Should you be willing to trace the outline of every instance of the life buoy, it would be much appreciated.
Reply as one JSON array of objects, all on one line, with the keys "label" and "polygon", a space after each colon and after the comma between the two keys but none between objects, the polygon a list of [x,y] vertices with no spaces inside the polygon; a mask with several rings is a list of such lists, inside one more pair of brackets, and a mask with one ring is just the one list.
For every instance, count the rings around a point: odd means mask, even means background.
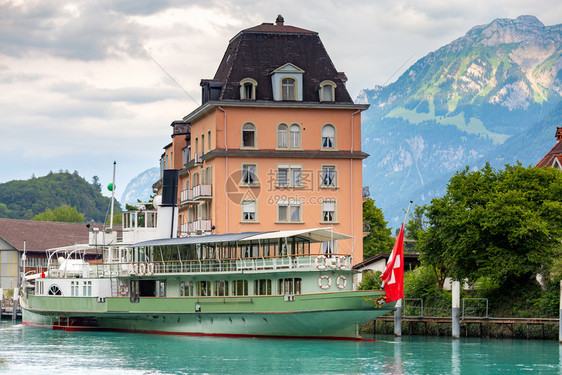
[{"label": "life buoy", "polygon": [[[327,266],[327,257],[323,255],[318,255],[315,260],[315,264],[317,269],[325,269]],[[322,260],[322,263],[320,263],[320,260]]]},{"label": "life buoy", "polygon": [[154,263],[149,263],[147,266],[147,273],[148,275],[152,275],[154,272]]},{"label": "life buoy", "polygon": [[[327,289],[331,287],[331,278],[327,275],[321,275],[318,280],[318,284],[321,289]],[[324,280],[326,280],[327,278],[327,284],[324,284]]]},{"label": "life buoy", "polygon": [[347,257],[342,255],[337,257],[337,268],[342,269],[347,267]]},{"label": "life buoy", "polygon": [[125,296],[128,295],[129,289],[128,291],[128,286],[124,284],[121,284],[119,288],[119,292],[121,296]]},{"label": "life buoy", "polygon": [[342,275],[339,275],[337,279],[337,287],[341,289],[343,289],[345,288],[347,283],[347,279]]},{"label": "life buoy", "polygon": [[141,263],[139,266],[139,270],[138,274],[141,275],[145,274],[146,272],[146,265],[145,263]]}]

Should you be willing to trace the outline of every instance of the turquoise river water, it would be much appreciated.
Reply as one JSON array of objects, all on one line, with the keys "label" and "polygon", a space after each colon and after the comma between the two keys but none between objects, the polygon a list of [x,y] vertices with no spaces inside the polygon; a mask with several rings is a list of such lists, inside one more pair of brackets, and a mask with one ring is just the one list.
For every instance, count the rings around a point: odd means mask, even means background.
[{"label": "turquoise river water", "polygon": [[463,338],[459,340],[443,337],[404,336],[400,338],[378,335],[375,341],[349,341],[199,337],[103,332],[64,332],[24,326],[3,320],[0,324],[0,374],[201,374],[404,374],[562,374],[562,346],[555,341],[509,340]]}]

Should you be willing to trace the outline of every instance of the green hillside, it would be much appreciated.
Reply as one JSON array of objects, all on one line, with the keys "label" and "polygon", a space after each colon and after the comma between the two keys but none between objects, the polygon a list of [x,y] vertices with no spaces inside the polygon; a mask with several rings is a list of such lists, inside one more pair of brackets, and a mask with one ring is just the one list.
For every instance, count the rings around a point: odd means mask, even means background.
[{"label": "green hillside", "polygon": [[[43,212],[47,209],[53,210],[62,205],[68,205],[74,207],[89,221],[93,220],[97,223],[103,223],[108,215],[110,204],[110,198],[102,196],[100,183],[92,184],[88,182],[76,172],[72,173],[65,172],[50,173],[46,176],[34,178],[27,180],[15,180],[0,184],[0,218],[30,219],[34,216]],[[121,212],[120,204],[115,202],[115,212]]]}]

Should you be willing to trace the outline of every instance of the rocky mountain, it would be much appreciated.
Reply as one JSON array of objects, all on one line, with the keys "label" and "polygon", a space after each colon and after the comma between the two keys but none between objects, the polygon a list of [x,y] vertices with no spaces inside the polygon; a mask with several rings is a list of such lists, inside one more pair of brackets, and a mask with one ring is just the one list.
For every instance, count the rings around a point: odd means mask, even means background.
[{"label": "rocky mountain", "polygon": [[[557,126],[547,119],[557,118],[560,108],[555,107],[562,97],[562,25],[544,26],[535,16],[521,16],[516,19],[496,19],[489,24],[474,27],[462,37],[420,59],[392,84],[362,91],[356,101],[372,105],[363,118],[363,150],[372,155],[365,161],[364,184],[369,185],[372,196],[392,226],[398,226],[403,217],[402,209],[406,207],[409,199],[420,205],[445,191],[447,181],[456,171],[467,166],[477,168],[489,160],[498,169],[508,162],[520,161],[525,165],[534,164],[555,144],[554,135]],[[535,142],[528,142],[540,133],[543,137],[551,133],[550,138]],[[537,130],[549,126],[542,133]]]},{"label": "rocky mountain", "polygon": [[159,168],[155,167],[144,171],[130,181],[127,185],[121,197],[120,201],[124,204],[136,203],[138,199],[143,202],[147,202],[150,201],[150,197],[153,193],[152,186],[159,178]]}]

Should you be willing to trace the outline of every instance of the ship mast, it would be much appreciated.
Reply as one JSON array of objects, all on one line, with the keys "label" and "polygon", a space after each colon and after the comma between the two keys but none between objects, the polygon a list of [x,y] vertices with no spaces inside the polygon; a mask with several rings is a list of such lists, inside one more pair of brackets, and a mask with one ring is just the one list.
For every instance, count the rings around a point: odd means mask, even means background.
[{"label": "ship mast", "polygon": [[111,190],[112,194],[111,199],[110,221],[110,228],[108,229],[112,230],[113,225],[114,207],[115,184],[116,166],[116,161],[114,161],[113,166],[113,178],[111,186]]}]

